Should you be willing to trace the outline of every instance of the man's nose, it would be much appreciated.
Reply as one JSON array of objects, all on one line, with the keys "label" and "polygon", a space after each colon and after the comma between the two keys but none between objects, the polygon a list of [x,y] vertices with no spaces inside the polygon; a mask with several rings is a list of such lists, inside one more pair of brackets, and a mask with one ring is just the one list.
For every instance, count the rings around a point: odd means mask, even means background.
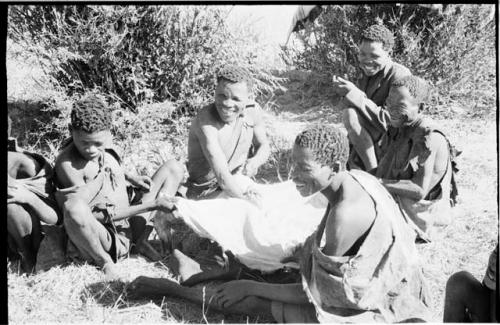
[{"label": "man's nose", "polygon": [[222,102],[223,106],[229,107],[232,107],[234,102],[230,99],[226,99]]}]

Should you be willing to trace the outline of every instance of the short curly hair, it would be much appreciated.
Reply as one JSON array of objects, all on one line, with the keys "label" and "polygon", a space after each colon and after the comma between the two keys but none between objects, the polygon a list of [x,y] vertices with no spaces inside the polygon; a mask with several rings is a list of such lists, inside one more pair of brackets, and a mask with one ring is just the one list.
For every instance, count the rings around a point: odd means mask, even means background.
[{"label": "short curly hair", "polygon": [[394,45],[394,36],[392,32],[382,24],[376,24],[369,27],[363,31],[361,36],[361,40],[367,40],[373,42],[378,42],[382,43],[383,49],[391,53]]},{"label": "short curly hair", "polygon": [[419,77],[413,75],[409,75],[396,80],[392,83],[391,87],[396,88],[403,87],[407,88],[409,92],[416,102],[418,104],[425,104],[429,99],[431,91],[431,87],[429,83],[425,80]]},{"label": "short curly hair", "polygon": [[90,94],[84,96],[75,102],[74,102],[71,113],[71,127],[76,130],[81,130],[88,133],[99,132],[99,131],[110,130],[112,125],[112,117],[111,110],[102,98],[94,94]]},{"label": "short curly hair", "polygon": [[253,78],[250,72],[246,69],[239,66],[233,65],[225,65],[217,72],[216,77],[217,82],[220,82],[222,80],[226,80],[234,83],[241,82],[245,82],[250,92],[253,87]]},{"label": "short curly hair", "polygon": [[300,133],[295,140],[295,145],[302,148],[308,148],[312,150],[317,162],[323,165],[333,168],[335,163],[339,161],[341,166],[345,166],[347,162],[349,153],[349,145],[347,137],[339,128],[332,125],[317,124]]}]

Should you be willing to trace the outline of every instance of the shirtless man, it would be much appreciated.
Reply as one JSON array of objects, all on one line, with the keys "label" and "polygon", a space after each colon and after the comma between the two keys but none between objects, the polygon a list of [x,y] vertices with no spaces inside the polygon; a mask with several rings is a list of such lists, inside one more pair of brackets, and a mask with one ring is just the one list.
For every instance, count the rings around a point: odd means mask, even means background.
[{"label": "shirtless man", "polygon": [[[293,180],[301,194],[305,196],[320,191],[329,200],[329,206],[317,231],[311,235],[297,252],[303,283],[274,284],[243,280],[229,282],[214,289],[206,288],[187,288],[167,279],[157,279],[142,277],[135,279],[128,288],[129,297],[135,299],[149,299],[170,296],[178,297],[211,307],[222,312],[273,317],[279,322],[327,322],[331,323],[384,321],[395,322],[413,318],[425,318],[427,308],[422,292],[423,280],[414,243],[414,235],[404,222],[399,209],[390,195],[373,176],[358,170],[348,172],[344,170],[348,154],[347,137],[337,128],[324,125],[318,125],[301,133],[296,139],[293,149]],[[176,202],[171,202],[173,209]]]},{"label": "shirtless man", "polygon": [[[257,172],[259,167],[267,161],[270,153],[270,149],[265,130],[261,109],[258,104],[250,99],[252,92],[252,78],[247,70],[235,66],[224,66],[217,75],[217,83],[214,103],[202,108],[191,124],[188,142],[188,156],[187,167],[189,175],[188,182],[188,197],[198,197],[202,191],[219,188],[232,197],[243,197],[247,189],[241,188],[234,180],[233,174],[240,172],[250,177],[254,176]],[[249,158],[250,151],[254,154]]]},{"label": "shirtless man", "polygon": [[40,226],[40,222],[47,224],[55,224],[60,222],[59,213],[53,195],[54,188],[52,182],[52,167],[42,156],[19,149],[14,138],[10,138],[11,120],[8,116],[8,128],[9,146],[7,155],[8,161],[7,216],[7,224],[9,249],[18,253],[21,258],[21,266],[24,272],[32,272],[36,262],[36,255],[42,238]]},{"label": "shirtless man", "polygon": [[[384,25],[372,25],[363,32],[361,42],[359,46],[359,66],[363,76],[357,81],[357,86],[351,82],[339,77],[333,77],[334,91],[340,96],[344,96],[340,106],[343,107],[343,121],[348,133],[349,140],[353,147],[350,154],[349,163],[350,168],[356,167],[368,171],[377,167],[379,155],[379,142],[387,127],[388,119],[387,110],[374,108],[383,106],[389,93],[390,86],[394,81],[406,75],[410,75],[410,71],[405,67],[391,60],[391,54],[394,43],[393,34]],[[363,105],[369,102],[373,105]]]},{"label": "shirtless man", "polygon": [[[123,171],[118,154],[112,149],[111,122],[111,112],[102,99],[94,95],[88,95],[74,103],[69,127],[71,138],[58,155],[55,164],[56,179],[58,187],[56,198],[64,214],[64,225],[69,238],[82,257],[98,265],[110,279],[117,278],[115,262],[129,253],[131,234],[126,219],[143,213],[147,219],[147,212],[165,209],[166,198],[156,196],[161,191],[170,190],[165,182],[165,177],[175,177],[174,172],[170,172],[168,162],[150,179],[143,177],[133,177]],[[142,199],[142,203],[130,206],[126,180],[149,191]],[[138,192],[135,197],[140,197]]]},{"label": "shirtless man", "polygon": [[[258,197],[253,189],[244,187],[236,181],[234,174],[239,173],[252,177],[256,174],[260,166],[266,162],[270,154],[270,148],[266,133],[261,109],[258,104],[251,100],[253,82],[250,73],[246,69],[229,65],[222,68],[217,75],[217,85],[215,91],[214,102],[202,108],[191,123],[188,141],[188,160],[186,164],[189,175],[186,182],[176,182],[184,177],[184,167],[179,162],[175,168],[178,172],[176,176],[166,180],[171,188],[179,188],[179,192],[187,191],[186,196],[191,199],[211,199],[223,192],[232,197],[251,199],[258,204]],[[167,216],[158,216],[155,220],[155,228],[166,249],[172,249],[171,226],[174,219]],[[178,190],[174,190],[166,195],[173,196]]]},{"label": "shirtless man", "polygon": [[461,271],[453,274],[448,280],[446,285],[443,322],[461,323],[462,322],[477,322],[486,323],[488,322],[497,323],[500,318],[498,313],[500,309],[497,304],[498,290],[497,277],[497,273],[499,254],[498,243],[491,253],[486,271],[482,281],[477,280],[472,274],[466,271]]},{"label": "shirtless man", "polygon": [[435,225],[447,225],[451,220],[450,210],[455,201],[457,193],[454,178],[454,154],[453,149],[444,134],[429,121],[423,118],[420,113],[429,95],[430,87],[426,81],[415,76],[407,76],[393,83],[386,102],[386,106],[390,117],[390,128],[381,141],[381,148],[384,153],[375,172],[376,176],[389,192],[395,196],[410,224],[414,226],[421,239],[429,241],[432,237]]}]

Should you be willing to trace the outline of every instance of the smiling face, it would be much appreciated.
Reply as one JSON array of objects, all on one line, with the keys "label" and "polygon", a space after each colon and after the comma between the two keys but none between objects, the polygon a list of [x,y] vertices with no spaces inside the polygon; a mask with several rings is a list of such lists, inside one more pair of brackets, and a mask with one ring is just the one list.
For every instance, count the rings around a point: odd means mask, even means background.
[{"label": "smiling face", "polygon": [[110,136],[110,132],[106,130],[102,131],[98,131],[90,133],[80,130],[75,129],[71,129],[71,132],[74,144],[80,154],[85,160],[92,161],[96,161],[101,155],[103,153]]},{"label": "smiling face", "polygon": [[246,106],[249,100],[249,92],[247,84],[244,82],[232,82],[222,79],[218,83],[215,92],[215,103],[216,109],[221,120],[225,123],[229,123],[235,120],[241,113]]},{"label": "smiling face", "polygon": [[383,48],[383,44],[380,42],[375,42],[367,40],[363,40],[359,47],[359,53],[358,58],[360,67],[364,74],[368,76],[372,76],[383,69],[391,60],[390,56],[388,51]]},{"label": "smiling face", "polygon": [[293,168],[292,175],[292,179],[301,195],[304,196],[308,196],[323,189],[329,185],[332,171],[328,166],[323,166],[315,160],[314,154],[311,149],[301,147],[295,144],[293,148],[292,155]]},{"label": "smiling face", "polygon": [[418,115],[419,106],[406,87],[398,87],[396,88],[392,87],[386,100],[386,106],[390,116],[390,123],[392,127],[398,128],[402,126],[406,123],[414,121]]}]

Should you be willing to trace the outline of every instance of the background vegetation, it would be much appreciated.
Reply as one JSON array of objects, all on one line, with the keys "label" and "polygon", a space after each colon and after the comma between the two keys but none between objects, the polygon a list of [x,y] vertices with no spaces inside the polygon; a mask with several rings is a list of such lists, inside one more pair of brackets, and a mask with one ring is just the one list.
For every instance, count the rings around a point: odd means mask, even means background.
[{"label": "background vegetation", "polygon": [[[310,123],[332,123],[342,127],[340,115],[330,88],[331,74],[346,74],[353,79],[356,74],[356,44],[359,39],[359,29],[380,20],[394,31],[397,38],[394,59],[435,84],[437,92],[428,112],[462,153],[458,158],[459,202],[454,209],[455,218],[436,242],[418,246],[431,296],[431,308],[435,321],[441,321],[446,280],[454,272],[466,269],[479,279],[483,277],[489,253],[496,243],[498,233],[496,124],[494,118],[496,109],[495,22],[490,19],[492,5],[449,5],[441,14],[416,5],[377,5],[355,6],[323,6],[324,11],[315,23],[309,24],[297,36],[302,39],[302,46],[283,49],[280,69],[269,62],[270,49],[244,20],[238,28],[228,26],[224,20],[231,7],[213,6],[66,6],[59,5],[10,6],[7,46],[8,110],[13,119],[13,133],[25,149],[37,151],[53,161],[61,142],[67,135],[67,124],[72,103],[82,92],[93,91],[104,96],[114,110],[113,132],[116,144],[123,149],[125,168],[149,175],[168,158],[186,158],[187,132],[191,117],[204,102],[209,101],[215,84],[213,74],[222,63],[231,62],[249,66],[257,79],[256,98],[264,109],[267,131],[272,143],[273,156],[257,177],[261,182],[285,179],[291,144],[296,134]],[[108,323],[195,322],[268,322],[272,320],[220,315],[177,299],[166,298],[159,301],[129,301],[124,294],[125,282],[105,282],[101,273],[92,266],[73,264],[55,267],[44,273],[32,275],[20,274],[17,263],[10,263],[8,270],[8,299],[9,321],[14,323],[37,322],[104,322]],[[139,275],[174,278],[162,262],[154,264],[136,256],[119,263],[122,278],[132,280]]]},{"label": "background vegetation", "polygon": [[359,74],[357,66],[357,45],[360,41],[362,30],[375,23],[384,23],[395,35],[394,60],[409,68],[413,73],[430,81],[437,87],[429,111],[441,111],[452,105],[461,105],[474,114],[493,114],[496,100],[496,72],[495,59],[496,55],[494,10],[493,5],[445,5],[444,10],[431,10],[426,7],[405,4],[397,6],[393,4],[381,4],[377,5],[343,5],[323,6],[323,11],[314,23],[305,24],[306,28],[298,34],[303,41],[303,49],[297,51],[292,48],[285,51],[285,59],[299,68],[325,73],[331,78],[331,74],[346,75],[354,81]]}]

